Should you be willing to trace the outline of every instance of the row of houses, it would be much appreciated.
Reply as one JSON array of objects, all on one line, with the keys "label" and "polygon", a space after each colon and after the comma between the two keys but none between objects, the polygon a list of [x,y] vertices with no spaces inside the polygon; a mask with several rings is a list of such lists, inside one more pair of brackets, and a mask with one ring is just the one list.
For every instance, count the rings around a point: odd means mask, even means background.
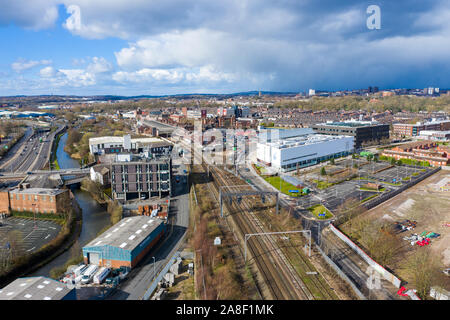
[{"label": "row of houses", "polygon": [[418,141],[416,142],[410,143],[398,146],[391,149],[385,149],[382,153],[383,156],[391,157],[397,160],[402,159],[410,159],[420,161],[425,161],[429,162],[431,166],[445,166],[450,163],[450,151],[448,147],[442,146],[433,141]]}]

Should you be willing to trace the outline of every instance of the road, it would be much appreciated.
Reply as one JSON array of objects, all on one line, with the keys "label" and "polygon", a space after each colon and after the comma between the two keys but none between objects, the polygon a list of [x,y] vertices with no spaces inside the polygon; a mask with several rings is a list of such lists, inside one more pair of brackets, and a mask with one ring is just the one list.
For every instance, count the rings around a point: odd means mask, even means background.
[{"label": "road", "polygon": [[183,236],[186,232],[189,225],[189,192],[187,182],[187,175],[182,172],[187,168],[183,164],[173,170],[174,177],[180,179],[179,183],[174,182],[174,190],[168,219],[172,219],[172,224],[169,224],[168,229],[170,236],[164,239],[156,248],[152,249],[138,266],[131,271],[127,280],[118,286],[117,290],[112,295],[108,297],[108,300],[141,300],[151,283],[155,275],[161,271],[168,261],[183,243]]},{"label": "road", "polygon": [[31,127],[27,127],[27,130],[26,130],[24,135],[8,152],[0,161],[0,171],[4,171],[9,170],[11,171],[11,166],[10,166],[20,155],[20,153],[22,153],[25,146],[30,138],[34,133],[34,131]]},{"label": "road", "polygon": [[[47,138],[47,133],[39,133],[37,132],[29,133],[27,129],[26,140],[25,138],[8,153],[9,158],[3,159],[6,160],[2,166],[3,176],[8,177],[8,173],[28,172],[30,171],[42,169],[46,165],[49,160],[54,138],[63,128],[63,125],[59,125],[57,129],[49,134]],[[41,144],[40,138],[44,139]]]}]

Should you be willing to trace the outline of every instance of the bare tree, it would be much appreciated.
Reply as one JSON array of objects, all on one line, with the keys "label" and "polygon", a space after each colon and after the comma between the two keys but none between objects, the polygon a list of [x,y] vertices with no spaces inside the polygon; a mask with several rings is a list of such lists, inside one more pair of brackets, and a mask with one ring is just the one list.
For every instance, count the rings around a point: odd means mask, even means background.
[{"label": "bare tree", "polygon": [[413,283],[415,287],[420,298],[425,299],[427,298],[431,287],[438,277],[439,270],[439,266],[436,260],[429,251],[424,248],[420,248],[409,258],[407,264],[407,268],[413,279]]}]

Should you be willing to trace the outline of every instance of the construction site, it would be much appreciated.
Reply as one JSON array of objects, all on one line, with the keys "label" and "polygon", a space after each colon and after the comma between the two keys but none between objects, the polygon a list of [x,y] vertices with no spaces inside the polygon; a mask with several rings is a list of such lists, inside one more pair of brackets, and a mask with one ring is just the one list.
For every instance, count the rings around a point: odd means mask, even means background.
[{"label": "construction site", "polygon": [[385,202],[340,225],[340,229],[361,247],[376,261],[390,270],[405,283],[411,287],[415,287],[422,299],[428,297],[424,285],[426,281],[426,287],[437,286],[446,290],[450,290],[450,278],[447,271],[450,266],[450,171],[442,170],[429,177]]}]

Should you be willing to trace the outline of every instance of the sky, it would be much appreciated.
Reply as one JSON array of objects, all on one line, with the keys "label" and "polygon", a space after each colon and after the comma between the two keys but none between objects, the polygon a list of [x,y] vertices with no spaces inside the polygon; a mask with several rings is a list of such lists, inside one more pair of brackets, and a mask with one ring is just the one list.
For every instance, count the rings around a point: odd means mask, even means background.
[{"label": "sky", "polygon": [[[383,1],[339,0],[64,0],[0,0],[0,95],[72,94],[77,95],[156,95],[194,93],[229,93],[255,90],[262,91],[303,92],[311,88],[318,90],[339,90],[365,88],[372,86],[383,88],[424,88],[429,86],[450,88],[450,0],[387,0]],[[367,9],[371,4],[380,7],[380,29],[369,29],[366,22],[374,17]]]}]

